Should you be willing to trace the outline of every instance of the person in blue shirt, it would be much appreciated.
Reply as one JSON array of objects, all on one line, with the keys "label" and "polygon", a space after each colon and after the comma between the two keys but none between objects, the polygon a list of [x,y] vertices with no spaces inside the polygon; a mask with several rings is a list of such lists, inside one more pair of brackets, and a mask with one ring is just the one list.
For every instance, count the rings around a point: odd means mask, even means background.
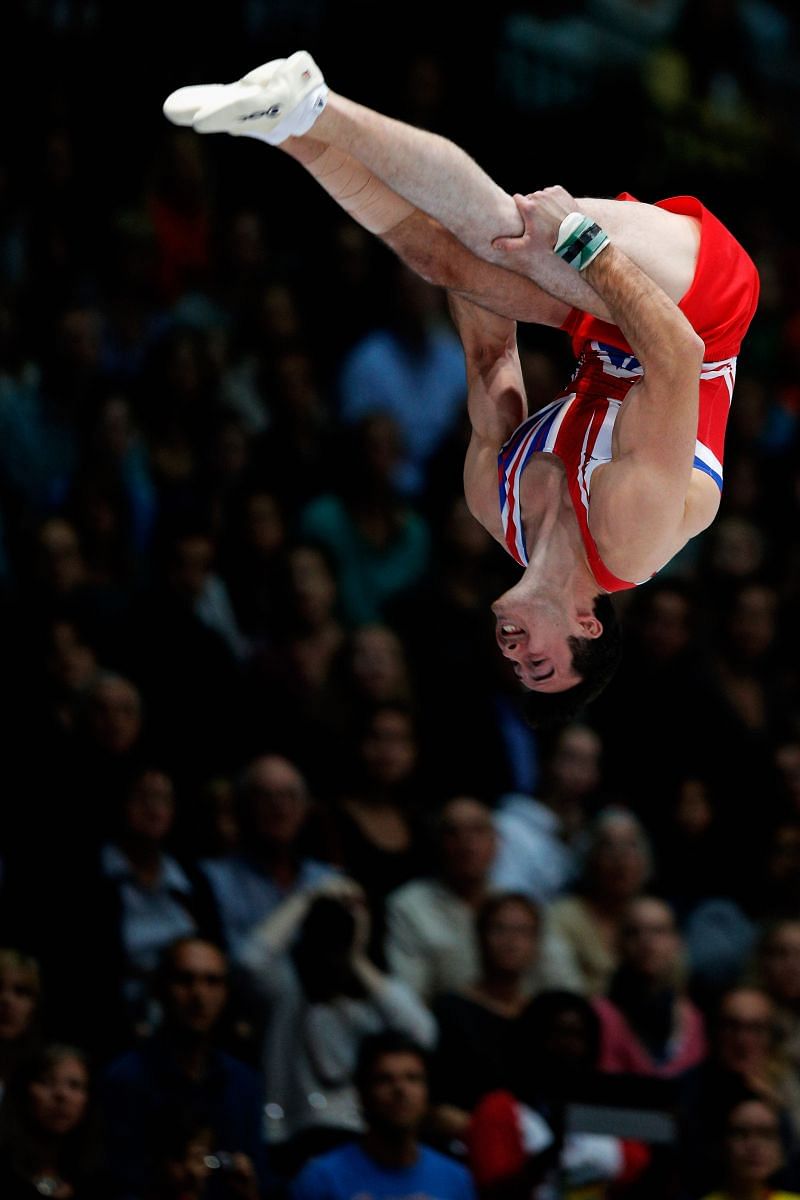
[{"label": "person in blue shirt", "polygon": [[312,813],[312,801],[306,777],[294,762],[279,754],[269,753],[256,756],[245,768],[238,782],[236,795],[241,835],[241,850],[225,856],[201,860],[199,866],[210,890],[211,906],[226,951],[234,963],[238,962],[243,947],[254,928],[274,911],[287,896],[314,886],[323,878],[334,873],[334,867],[304,853],[303,836]]},{"label": "person in blue shirt", "polygon": [[404,1035],[391,1031],[368,1036],[362,1042],[355,1076],[367,1131],[363,1136],[309,1160],[292,1182],[290,1200],[391,1200],[476,1200],[476,1191],[470,1173],[460,1163],[419,1142],[419,1133],[428,1108],[428,1069],[425,1051]]}]

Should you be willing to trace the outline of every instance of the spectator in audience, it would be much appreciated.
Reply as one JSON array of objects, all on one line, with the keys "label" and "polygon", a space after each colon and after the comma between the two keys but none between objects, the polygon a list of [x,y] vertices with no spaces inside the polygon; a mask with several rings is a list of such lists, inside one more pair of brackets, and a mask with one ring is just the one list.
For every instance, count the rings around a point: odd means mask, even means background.
[{"label": "spectator in audience", "polygon": [[361,715],[356,726],[356,760],[352,787],[339,798],[332,817],[333,831],[343,869],[364,888],[374,923],[370,953],[380,962],[383,955],[385,898],[392,891],[418,876],[425,864],[427,847],[422,820],[424,800],[418,769],[419,751],[416,725],[411,712],[405,705],[384,702],[376,705]]},{"label": "spectator in audience", "polygon": [[267,916],[289,895],[311,885],[332,872],[335,868],[304,853],[303,836],[311,815],[312,803],[305,778],[293,763],[280,755],[265,755],[252,760],[236,784],[240,831],[241,849],[227,856],[204,859],[200,865],[210,887],[226,946],[235,960],[245,940],[256,925]]},{"label": "spectator in audience", "polygon": [[[265,391],[269,402],[269,427],[261,440],[257,457],[257,470],[260,478],[268,479],[279,501],[295,520],[308,500],[331,487],[334,474],[334,450],[336,435],[341,427],[333,424],[328,390],[331,365],[314,354],[301,331],[301,337],[276,348],[272,354],[262,353]],[[274,304],[276,289],[274,285],[267,289],[264,308],[280,308],[285,301]],[[274,320],[271,315],[263,323]]]},{"label": "spectator in audience", "polygon": [[257,653],[264,646],[274,625],[276,596],[282,561],[287,542],[287,518],[275,495],[264,487],[254,486],[241,497],[230,516],[226,534],[220,543],[221,572],[227,584],[239,626]]},{"label": "spectator in audience", "polygon": [[211,194],[209,186],[208,167],[203,154],[177,132],[177,136],[162,137],[147,185],[146,203],[158,250],[158,280],[161,293],[166,301],[175,301],[187,286],[195,285],[208,265],[210,252],[211,215]]},{"label": "spectator in audience", "polygon": [[800,1069],[800,917],[786,917],[767,922],[759,937],[750,974],[753,982],[763,987],[775,1003],[777,1019],[786,1041],[787,1052],[796,1069]]},{"label": "spectator in audience", "polygon": [[88,736],[100,752],[123,759],[132,754],[140,743],[143,731],[143,717],[140,691],[131,681],[113,673],[102,673],[92,684],[87,694],[86,731]]},{"label": "spectator in audience", "polygon": [[205,889],[192,869],[184,868],[168,850],[175,817],[174,787],[170,776],[153,765],[137,771],[122,798],[116,836],[102,847],[75,899],[65,902],[68,910],[63,923],[66,954],[60,970],[66,973],[76,952],[69,936],[70,929],[94,929],[91,952],[77,951],[85,978],[93,980],[80,999],[64,996],[64,984],[59,985],[63,1009],[74,1006],[83,1042],[97,1047],[101,1036],[104,1053],[116,1053],[150,1032],[158,1019],[152,987],[161,954],[176,939],[198,933],[217,935],[216,921]]},{"label": "spectator in audience", "polygon": [[374,1200],[394,1200],[399,1196],[430,1196],[442,1200],[475,1200],[476,1193],[468,1172],[462,1165],[419,1141],[428,1106],[427,1056],[423,1047],[404,1036],[389,1032],[366,1037],[361,1044],[355,1075],[365,1131],[360,1141],[351,1141],[307,1162],[292,1186],[292,1200],[355,1200],[367,1194]]},{"label": "spectator in audience", "polygon": [[241,843],[234,782],[227,774],[213,777],[205,781],[187,815],[185,810],[181,829],[184,844],[188,845],[190,855],[194,861],[221,858],[236,852]]},{"label": "spectator in audience", "polygon": [[433,1059],[432,1089],[435,1106],[432,1114],[437,1131],[450,1138],[463,1139],[476,1104],[485,1093],[507,1086],[520,1050],[517,1035],[517,1019],[532,995],[530,979],[538,963],[542,928],[540,909],[524,893],[496,892],[484,900],[476,916],[476,928],[481,966],[475,982],[461,991],[441,994],[431,1006],[439,1030]]},{"label": "spectator in audience", "polygon": [[785,1149],[782,1143],[779,1116],[773,1105],[760,1096],[736,1098],[727,1113],[721,1138],[718,1188],[704,1200],[735,1200],[739,1197],[759,1196],[767,1200],[797,1200],[796,1193],[783,1191],[772,1186],[786,1159]]},{"label": "spectator in audience", "polygon": [[97,656],[86,635],[76,622],[60,617],[48,623],[43,632],[45,648],[45,674],[35,690],[34,709],[27,715],[40,731],[42,737],[58,751],[75,730],[84,696],[98,672]]},{"label": "spectator in audience", "polygon": [[738,590],[749,585],[751,581],[763,576],[767,566],[767,542],[766,531],[758,525],[752,514],[727,512],[705,541],[705,558],[701,572],[705,586],[712,591],[716,605],[720,611],[725,611],[734,599]]},{"label": "spectator in audience", "polygon": [[613,1136],[570,1132],[565,1127],[565,1105],[599,1095],[600,1022],[589,1000],[569,992],[555,990],[544,992],[531,1001],[519,1019],[516,1036],[517,1050],[507,1087],[488,1091],[474,1108],[467,1131],[468,1158],[482,1197],[500,1200],[547,1200],[556,1188],[566,1197],[578,1197],[587,1186],[593,1197],[624,1195],[628,1184],[639,1181],[651,1158],[647,1146]]},{"label": "spectator in audience", "polygon": [[52,1196],[62,1200],[105,1200],[109,1193],[100,1155],[99,1137],[90,1103],[90,1075],[87,1061],[81,1049],[59,1044],[48,1044],[19,1066],[11,1079],[0,1110],[0,1193],[6,1200],[34,1200],[38,1196]]},{"label": "spectator in audience", "polygon": [[[492,598],[511,581],[505,555],[495,556],[495,543],[473,516],[464,501],[462,479],[468,434],[456,440],[457,468],[451,471],[437,461],[431,466],[429,485],[444,490],[444,497],[429,499],[434,540],[431,563],[426,577],[391,604],[388,620],[402,637],[417,686],[417,707],[425,726],[436,728],[436,744],[430,767],[442,792],[473,791],[489,794],[510,786],[535,763],[536,751],[529,732],[517,737],[513,719],[509,735],[506,726],[509,710],[519,716],[506,695],[495,695],[497,668],[491,629],[487,627],[486,612]],[[457,495],[446,489],[448,477]],[[516,758],[524,764],[518,773]]]},{"label": "spectator in audience", "polygon": [[214,545],[202,517],[174,517],[175,525],[164,532],[153,578],[137,607],[135,646],[137,676],[148,700],[149,724],[162,756],[179,782],[183,780],[195,785],[209,774],[225,768],[239,747],[238,702],[242,666],[237,648],[241,644],[225,596],[216,585],[212,570]]},{"label": "spectator in audience", "polygon": [[156,1033],[143,1045],[113,1060],[104,1072],[103,1105],[107,1129],[107,1154],[115,1198],[139,1197],[155,1184],[156,1154],[160,1131],[179,1113],[204,1121],[217,1135],[216,1149],[247,1156],[263,1190],[268,1182],[263,1124],[263,1085],[257,1071],[219,1048],[218,1041],[229,995],[228,961],[216,945],[191,936],[177,940],[164,953],[160,967],[158,993],[164,1019]]},{"label": "spectator in audience", "polygon": [[261,290],[269,276],[267,254],[266,215],[242,201],[229,213],[225,214],[215,270],[215,294],[224,307],[233,317],[237,333],[237,341],[249,350],[253,344],[258,344],[258,335],[254,327]]},{"label": "spectator in audience", "polygon": [[1,948],[0,953],[0,1101],[17,1064],[39,1046],[40,1038],[41,980],[39,963],[32,957],[12,948]]},{"label": "spectator in audience", "polygon": [[800,1137],[800,1081],[788,1056],[774,1002],[766,992],[755,988],[737,987],[726,992],[719,1003],[716,1024],[716,1061],[724,1068],[739,1075],[753,1092],[781,1105],[791,1113],[796,1133]]},{"label": "spectator in audience", "polygon": [[751,836],[761,832],[763,814],[773,820],[775,793],[764,795],[766,781],[771,779],[771,729],[791,706],[793,659],[782,628],[778,593],[756,564],[754,571],[734,580],[712,600],[716,619],[709,633],[709,739],[704,751],[724,789],[739,788],[742,795],[764,796],[760,809],[752,808],[753,827],[744,835],[744,826],[723,806],[720,816],[727,819],[726,831],[729,839],[728,854],[741,874],[750,866],[752,847]]},{"label": "spectator in audience", "polygon": [[[455,796],[445,802],[436,814],[434,822],[434,873],[410,880],[387,897],[386,959],[391,971],[407,982],[427,1004],[442,992],[457,992],[474,983],[480,971],[480,955],[474,919],[484,900],[495,889],[492,878],[497,842],[492,811],[483,800],[469,796]],[[532,976],[532,986],[579,986],[581,976],[568,943],[551,927],[545,914],[540,957]]]},{"label": "spectator in audience", "polygon": [[36,532],[33,548],[34,560],[31,566],[31,587],[26,599],[27,603],[20,615],[24,623],[32,612],[46,617],[67,613],[92,630],[103,657],[109,661],[124,662],[125,641],[132,610],[132,596],[128,581],[106,578],[92,573],[86,551],[83,532],[64,505],[60,510],[42,520]]},{"label": "spectator in audience", "polygon": [[165,1125],[157,1134],[153,1187],[147,1192],[146,1200],[252,1200],[258,1200],[263,1195],[251,1160],[243,1153],[231,1153],[219,1148],[216,1130],[200,1116],[177,1112],[168,1115]]},{"label": "spectator in audience", "polygon": [[250,653],[250,645],[240,628],[226,585],[215,569],[216,545],[212,536],[206,530],[188,530],[177,534],[170,549],[169,582],[176,595],[184,598],[196,618],[208,629],[218,634],[235,660],[240,661],[246,660]]},{"label": "spectator in audience", "polygon": [[350,627],[385,619],[389,600],[419,582],[427,568],[430,551],[430,531],[424,518],[399,491],[394,480],[401,453],[399,430],[394,417],[381,410],[362,417],[346,431],[337,458],[340,474],[335,490],[313,499],[299,515],[299,536],[327,545],[336,563],[343,617]]},{"label": "spectator in audience", "polygon": [[737,982],[745,975],[754,980],[756,968],[752,961],[765,931],[781,921],[793,921],[800,910],[800,824],[794,820],[779,820],[775,825],[765,820],[763,829],[751,829],[749,860],[739,855],[739,864],[727,862],[723,870],[729,879],[737,865],[740,880],[733,896],[734,883],[711,890],[697,903],[685,925],[691,965],[693,990],[700,999],[706,992],[712,1001],[721,989]]},{"label": "spectator in audience", "polygon": [[378,704],[390,703],[414,707],[415,688],[404,642],[395,630],[382,623],[363,624],[352,632],[343,648],[339,666],[340,686],[348,711],[356,717]]},{"label": "spectator in audience", "polygon": [[[142,691],[131,679],[105,669],[93,676],[83,696],[74,737],[63,745],[64,753],[52,762],[43,764],[41,769],[51,776],[52,795],[60,797],[57,806],[49,795],[45,800],[50,836],[60,858],[68,847],[79,860],[96,851],[114,832],[114,799],[121,796],[150,747]],[[65,808],[61,798],[65,779],[69,780],[72,803]]]},{"label": "spectator in audience", "polygon": [[721,993],[741,980],[757,939],[758,925],[729,894],[717,894],[701,899],[684,923],[684,934],[690,966],[692,991],[701,1007],[713,1005]]},{"label": "spectator in audience", "polygon": [[20,507],[40,514],[47,509],[52,476],[74,458],[73,431],[66,427],[42,387],[42,352],[35,353],[31,345],[25,345],[21,307],[18,296],[11,287],[3,288],[2,312],[0,319],[2,326],[2,387],[0,395],[0,476],[9,513]]},{"label": "spectator in audience", "polygon": [[137,401],[146,433],[156,485],[161,497],[163,515],[173,514],[191,505],[196,497],[203,444],[216,407],[219,385],[219,357],[214,351],[207,321],[197,321],[175,309],[172,314],[173,318],[162,327],[150,347],[137,379]]},{"label": "spectator in audience", "polygon": [[80,464],[74,476],[68,483],[66,493],[62,500],[63,508],[73,522],[80,535],[89,579],[93,584],[130,588],[136,580],[135,557],[133,542],[133,517],[123,481],[116,470],[90,460]]},{"label": "spectator in audience", "polygon": [[[716,746],[716,709],[712,707],[703,634],[704,615],[696,581],[668,575],[654,578],[647,586],[629,594],[625,615],[626,650],[617,676],[592,710],[592,724],[602,737],[605,784],[613,791],[633,798],[641,792],[641,775],[628,750],[632,743],[640,747],[641,761],[662,763],[662,769],[648,778],[647,804],[650,811],[668,799],[675,786],[673,766],[683,767],[679,753],[690,753],[697,744],[705,754],[712,740]],[[644,694],[650,698],[646,711],[640,701]],[[703,728],[704,739],[699,743],[698,729]]]},{"label": "spectator in audience", "polygon": [[773,1001],[764,990],[739,985],[724,992],[709,1018],[709,1056],[686,1074],[681,1081],[679,1110],[681,1115],[680,1145],[681,1151],[681,1175],[685,1185],[697,1194],[713,1186],[713,1159],[709,1152],[716,1128],[734,1095],[759,1096],[779,1111],[782,1129],[788,1144],[797,1145],[800,1138],[800,1080],[787,1054]]},{"label": "spectator in audience", "polygon": [[284,555],[276,589],[274,619],[269,641],[251,665],[248,682],[250,742],[258,748],[276,748],[296,762],[308,777],[318,771],[322,777],[339,767],[340,743],[344,731],[334,679],[335,665],[345,643],[346,629],[340,614],[336,568],[329,551],[318,544],[294,541]]},{"label": "spectator in audience", "polygon": [[102,399],[95,414],[86,452],[88,470],[102,478],[118,479],[123,491],[131,558],[130,567],[134,580],[138,574],[135,554],[142,555],[149,550],[156,519],[158,502],[152,478],[148,452],[138,428],[130,397],[124,391],[115,388]]},{"label": "spectator in audience", "polygon": [[774,827],[766,849],[766,860],[764,864],[762,884],[754,898],[761,913],[770,920],[795,916],[800,910],[800,822],[796,818],[782,820]]},{"label": "spectator in audience", "polygon": [[363,1035],[389,1029],[405,1033],[430,1049],[437,1035],[433,1017],[406,983],[379,969],[369,958],[370,916],[362,888],[346,877],[328,878],[294,893],[253,930],[240,955],[250,985],[266,1003],[263,1054],[263,1067],[268,1100],[268,1115],[273,1119],[271,1140],[284,1143],[284,1169],[291,1173],[302,1160],[326,1145],[335,1144],[362,1127],[354,1084],[354,1073],[358,1044]]},{"label": "spectator in audience", "polygon": [[541,785],[538,797],[514,794],[501,797],[495,816],[499,837],[498,857],[494,869],[495,886],[526,891],[541,903],[548,903],[567,888],[575,877],[578,843],[591,814],[591,800],[599,790],[602,744],[597,733],[587,725],[571,722],[559,728],[542,765]]},{"label": "spectator in audience", "polygon": [[213,545],[212,572],[206,579],[199,606],[209,617],[208,602],[213,598],[223,600],[226,608],[225,619],[219,623],[226,631],[235,652],[249,653],[249,644],[239,645],[240,639],[233,632],[239,628],[228,587],[220,573],[220,542],[226,535],[235,505],[255,473],[253,436],[245,421],[228,409],[217,409],[205,433],[202,462],[198,485],[203,497],[204,510],[208,513]]},{"label": "spectator in audience", "polygon": [[391,971],[410,985],[424,1001],[429,1002],[439,993],[458,990],[474,981],[479,969],[477,942],[474,927],[475,915],[490,889],[490,875],[496,852],[496,836],[489,807],[480,799],[464,795],[453,797],[444,803],[435,817],[435,874],[409,881],[388,896],[386,908],[387,924],[386,957]]},{"label": "spectator in audience", "polygon": [[388,327],[372,331],[351,350],[343,362],[339,383],[343,421],[352,424],[367,414],[384,411],[393,417],[402,437],[402,458],[395,473],[395,482],[406,495],[418,496],[424,488],[426,462],[459,418],[466,394],[466,382],[459,342],[445,316],[442,294],[398,261],[392,263],[392,275],[387,293],[394,308]]},{"label": "spectator in audience", "polygon": [[330,311],[332,320],[322,329],[315,325],[314,343],[325,363],[330,365],[326,373],[336,372],[350,349],[375,327],[376,319],[375,295],[384,294],[387,272],[393,266],[380,243],[369,236],[363,228],[341,213],[333,213],[333,226],[320,247],[322,255],[320,277],[315,284],[315,295]]},{"label": "spectator in audience", "polygon": [[599,812],[589,826],[577,879],[570,893],[556,899],[549,910],[553,927],[569,943],[577,959],[582,976],[581,991],[588,996],[604,994],[619,960],[619,942],[621,923],[630,900],[641,893],[650,879],[653,871],[652,849],[644,826],[630,810],[610,805]]},{"label": "spectator in audience", "polygon": [[704,1022],[701,1012],[686,995],[685,966],[682,943],[673,912],[667,903],[653,896],[642,895],[632,900],[623,914],[620,927],[620,961],[609,982],[607,995],[593,998],[602,1028],[600,1064],[603,1070],[669,1078],[684,1073],[703,1059],[707,1051]]},{"label": "spectator in audience", "polygon": [[[714,657],[714,679],[723,701],[730,709],[734,725],[742,737],[763,737],[785,709],[786,701],[785,677],[786,666],[780,651],[779,603],[776,589],[756,577],[738,582],[724,599],[717,651]],[[768,765],[768,752],[763,750],[764,766]]]},{"label": "spectator in audience", "polygon": [[711,783],[703,774],[688,766],[661,814],[655,814],[650,826],[655,841],[659,891],[671,902],[681,922],[689,917],[708,896],[716,898],[729,893],[730,868],[726,860],[726,845],[722,830],[717,798]]}]

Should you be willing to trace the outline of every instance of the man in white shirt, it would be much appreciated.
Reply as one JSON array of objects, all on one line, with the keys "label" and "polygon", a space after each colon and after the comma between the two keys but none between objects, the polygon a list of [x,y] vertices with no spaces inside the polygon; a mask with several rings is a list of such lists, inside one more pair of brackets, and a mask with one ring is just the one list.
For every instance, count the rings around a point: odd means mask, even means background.
[{"label": "man in white shirt", "polygon": [[[427,1003],[442,992],[458,990],[474,982],[480,968],[475,923],[476,912],[489,892],[498,890],[492,876],[498,842],[491,808],[474,797],[458,796],[445,803],[438,818],[439,873],[435,876],[412,880],[388,895],[386,957],[392,973],[407,982]],[[546,913],[541,955],[530,983],[533,991],[555,986],[579,990],[580,975],[567,946],[546,929]]]}]

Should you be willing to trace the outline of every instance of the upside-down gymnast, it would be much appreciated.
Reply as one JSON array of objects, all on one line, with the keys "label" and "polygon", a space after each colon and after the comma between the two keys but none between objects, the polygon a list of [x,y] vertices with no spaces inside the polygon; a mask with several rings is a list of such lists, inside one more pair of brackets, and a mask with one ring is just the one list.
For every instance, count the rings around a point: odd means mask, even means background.
[{"label": "upside-down gymnast", "polygon": [[[572,197],[562,186],[511,197],[452,141],[366,108],[330,90],[310,54],[300,51],[257,68],[235,83],[182,86],[163,105],[167,118],[202,133],[222,132],[258,138],[293,156],[341,207],[425,279],[446,289],[465,354],[472,433],[464,469],[465,498],[474,516],[523,568],[520,580],[493,603],[497,641],[526,690],[525,711],[532,726],[566,719],[598,694],[611,677],[620,657],[620,635],[609,594],[647,581],[714,520],[720,504],[724,437],[740,347],[757,306],[759,277],[750,257],[723,224],[694,197],[678,196],[647,204],[624,192],[613,199]],[[516,321],[561,328],[571,337],[577,365],[563,393],[529,416],[516,339]]]}]

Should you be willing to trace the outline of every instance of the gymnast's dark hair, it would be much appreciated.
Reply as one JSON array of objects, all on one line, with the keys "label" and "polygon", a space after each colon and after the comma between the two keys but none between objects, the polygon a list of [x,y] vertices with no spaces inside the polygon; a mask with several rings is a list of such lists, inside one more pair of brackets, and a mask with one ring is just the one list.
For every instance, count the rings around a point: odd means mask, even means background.
[{"label": "gymnast's dark hair", "polygon": [[619,665],[622,655],[622,635],[619,621],[609,595],[599,593],[595,598],[593,612],[603,628],[602,634],[595,639],[570,637],[568,642],[572,650],[572,667],[583,678],[573,687],[557,693],[526,691],[521,699],[522,710],[527,723],[535,729],[543,729],[566,723],[571,720],[606,687]]}]

